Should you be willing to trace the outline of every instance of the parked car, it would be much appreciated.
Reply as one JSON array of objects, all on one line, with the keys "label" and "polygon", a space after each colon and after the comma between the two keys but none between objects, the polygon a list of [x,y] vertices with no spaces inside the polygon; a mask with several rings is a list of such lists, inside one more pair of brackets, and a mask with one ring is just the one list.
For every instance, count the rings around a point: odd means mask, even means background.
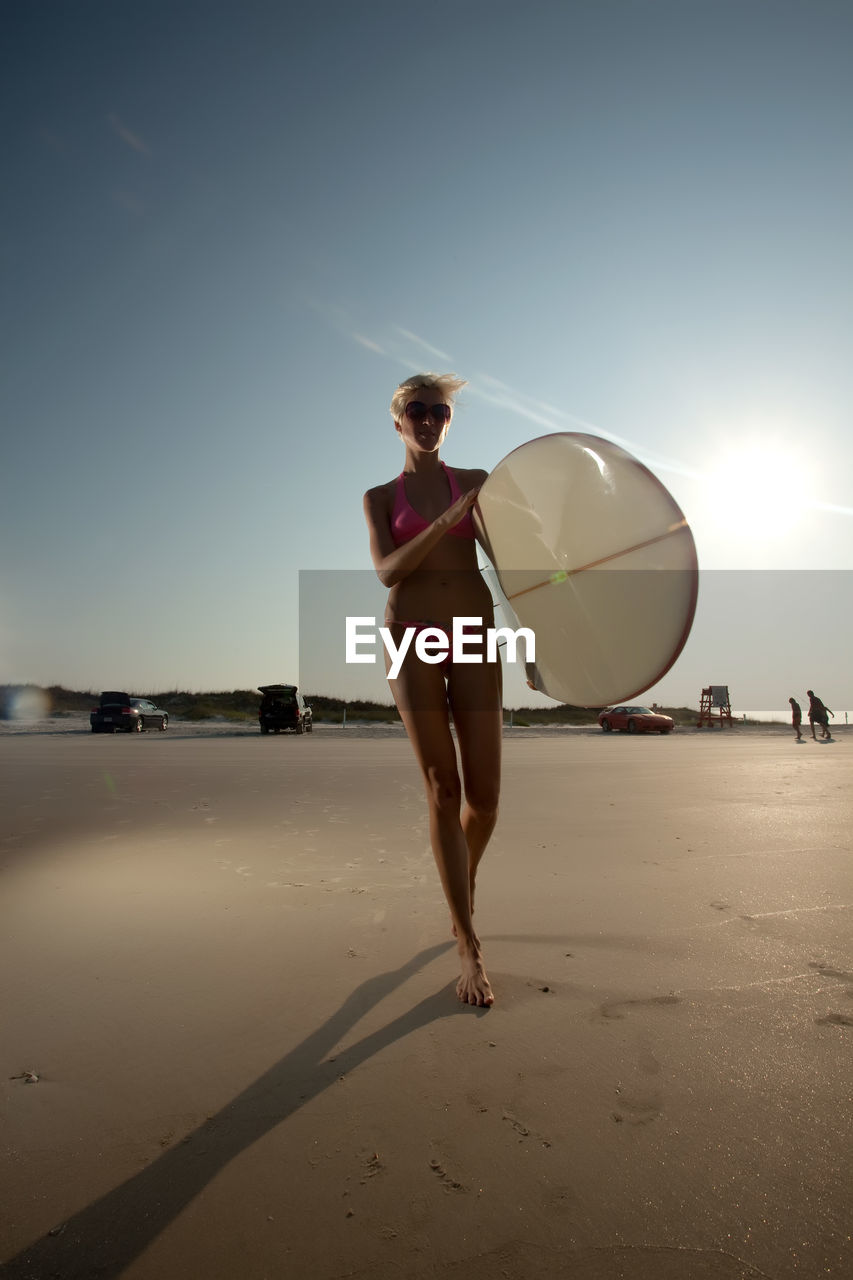
[{"label": "parked car", "polygon": [[272,731],[277,733],[283,730],[292,730],[299,734],[312,731],[313,725],[312,710],[294,685],[275,684],[258,687],[262,695],[259,711],[260,730],[263,735]]},{"label": "parked car", "polygon": [[132,697],[125,692],[117,691],[106,691],[101,693],[99,703],[90,713],[90,723],[92,732],[140,732],[147,728],[156,728],[164,732],[169,722],[168,713],[157,707],[150,700]]},{"label": "parked car", "polygon": [[674,729],[674,721],[670,716],[655,712],[645,707],[636,705],[623,705],[601,711],[597,720],[604,731],[610,731],[614,729],[631,733],[642,732],[658,732],[665,735]]}]

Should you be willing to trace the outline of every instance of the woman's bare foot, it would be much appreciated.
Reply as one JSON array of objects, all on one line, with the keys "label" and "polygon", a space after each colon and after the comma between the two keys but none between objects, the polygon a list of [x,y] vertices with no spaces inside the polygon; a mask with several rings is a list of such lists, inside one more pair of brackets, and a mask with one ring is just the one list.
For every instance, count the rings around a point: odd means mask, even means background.
[{"label": "woman's bare foot", "polygon": [[495,1001],[484,966],[482,955],[478,944],[466,946],[460,942],[458,949],[462,968],[462,972],[457,984],[457,996],[461,1002],[479,1006],[491,1006]]}]

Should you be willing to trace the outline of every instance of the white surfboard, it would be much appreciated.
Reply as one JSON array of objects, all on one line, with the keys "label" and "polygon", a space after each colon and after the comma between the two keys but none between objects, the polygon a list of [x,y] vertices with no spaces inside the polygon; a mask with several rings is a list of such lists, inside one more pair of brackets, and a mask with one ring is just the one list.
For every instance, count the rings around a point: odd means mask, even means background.
[{"label": "white surfboard", "polygon": [[689,636],[697,601],[698,567],[694,540],[683,513],[662,483],[645,466],[618,445],[588,434],[554,433],[521,445],[496,466],[481,488],[473,514],[476,529],[496,572],[509,625],[531,627],[536,636],[536,660],[527,670],[530,685],[558,702],[599,708],[632,698],[658,682],[675,661]]}]

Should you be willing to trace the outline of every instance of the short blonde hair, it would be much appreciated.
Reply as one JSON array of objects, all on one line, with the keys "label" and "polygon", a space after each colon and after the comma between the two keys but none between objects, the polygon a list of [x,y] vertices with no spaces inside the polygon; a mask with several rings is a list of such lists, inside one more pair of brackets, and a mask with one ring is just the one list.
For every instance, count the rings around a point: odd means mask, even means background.
[{"label": "short blonde hair", "polygon": [[468,382],[453,373],[439,374],[427,372],[413,375],[401,382],[395,391],[390,404],[390,411],[395,422],[401,422],[404,416],[406,404],[416,397],[412,394],[423,387],[438,391],[452,407],[454,398]]}]

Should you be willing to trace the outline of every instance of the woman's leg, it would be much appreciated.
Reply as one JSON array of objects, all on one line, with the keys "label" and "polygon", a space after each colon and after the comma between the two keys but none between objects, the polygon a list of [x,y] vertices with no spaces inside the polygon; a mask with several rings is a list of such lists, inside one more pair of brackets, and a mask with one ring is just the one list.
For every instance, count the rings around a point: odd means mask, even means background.
[{"label": "woman's leg", "polygon": [[405,659],[397,679],[389,682],[399,711],[423,774],[428,804],[431,845],[444,892],[452,917],[462,972],[456,989],[461,1001],[476,1005],[491,1005],[493,997],[484,966],[480,945],[473,928],[470,890],[469,849],[460,819],[461,791],[455,748],[451,734],[444,677],[438,667],[422,663],[413,653]]},{"label": "woman's leg", "polygon": [[465,799],[461,822],[468,847],[470,892],[472,912],[477,869],[497,821],[500,789],[502,735],[502,672],[500,664],[454,665],[448,685],[449,698],[460,751]]}]

